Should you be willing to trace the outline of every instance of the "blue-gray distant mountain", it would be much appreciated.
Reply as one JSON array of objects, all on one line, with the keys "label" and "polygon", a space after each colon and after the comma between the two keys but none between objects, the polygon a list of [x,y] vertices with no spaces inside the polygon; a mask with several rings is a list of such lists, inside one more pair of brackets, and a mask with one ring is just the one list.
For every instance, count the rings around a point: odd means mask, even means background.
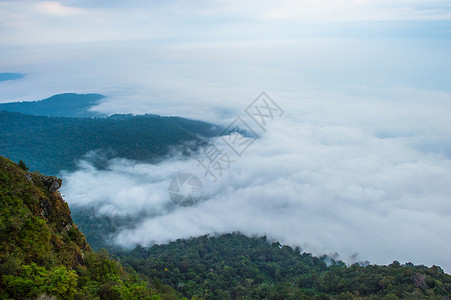
[{"label": "blue-gray distant mountain", "polygon": [[0,111],[4,111],[17,112],[25,114],[46,116],[67,117],[99,117],[104,116],[97,112],[90,111],[89,109],[98,104],[106,96],[99,94],[87,94],[65,93],[64,94],[60,94],[38,101],[30,101],[6,103],[0,104]]},{"label": "blue-gray distant mountain", "polygon": [[25,75],[21,73],[0,73],[0,82],[2,81],[15,80],[23,78]]}]

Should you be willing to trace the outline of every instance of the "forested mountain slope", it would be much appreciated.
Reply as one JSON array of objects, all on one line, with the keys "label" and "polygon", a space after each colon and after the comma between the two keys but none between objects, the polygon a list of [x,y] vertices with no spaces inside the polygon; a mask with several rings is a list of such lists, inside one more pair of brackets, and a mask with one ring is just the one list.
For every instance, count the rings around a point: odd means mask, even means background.
[{"label": "forested mountain slope", "polygon": [[84,236],[73,223],[67,203],[63,200],[58,190],[61,185],[60,179],[26,171],[24,165],[18,165],[4,157],[0,158],[0,299],[56,299],[87,299],[171,299],[178,298],[178,293],[159,283],[160,291],[155,288],[144,278],[133,272],[128,272],[117,262],[109,258],[108,254],[105,250],[95,253],[90,249]]}]

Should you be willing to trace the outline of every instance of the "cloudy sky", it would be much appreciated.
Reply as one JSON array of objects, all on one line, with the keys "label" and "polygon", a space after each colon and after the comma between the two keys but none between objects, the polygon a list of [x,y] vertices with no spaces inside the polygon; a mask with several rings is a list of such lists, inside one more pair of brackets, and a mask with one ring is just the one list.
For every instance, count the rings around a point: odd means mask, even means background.
[{"label": "cloudy sky", "polygon": [[[0,72],[19,72],[27,74],[23,80],[0,82],[0,102],[41,99],[60,92],[98,92],[108,96],[96,109],[105,112],[153,113],[184,116],[227,125],[240,115],[251,124],[243,110],[264,89],[284,111],[284,115],[273,120],[264,131],[254,128],[261,137],[214,183],[197,167],[195,159],[181,160],[176,156],[158,165],[149,165],[119,159],[112,162],[109,170],[99,171],[82,161],[78,172],[64,174],[66,198],[72,206],[96,206],[99,214],[132,216],[145,212],[151,215],[133,230],[123,230],[114,239],[121,245],[147,244],[209,233],[241,231],[249,235],[263,235],[320,255],[338,252],[344,260],[358,252],[358,259],[387,264],[394,260],[430,265],[439,263],[450,273],[449,253],[451,249],[451,89],[451,5],[449,1],[389,0],[179,1],[0,1]],[[198,206],[182,209],[169,209],[167,189],[172,177],[179,172],[197,173],[204,185],[204,199]],[[219,137],[214,143],[225,147]]]}]

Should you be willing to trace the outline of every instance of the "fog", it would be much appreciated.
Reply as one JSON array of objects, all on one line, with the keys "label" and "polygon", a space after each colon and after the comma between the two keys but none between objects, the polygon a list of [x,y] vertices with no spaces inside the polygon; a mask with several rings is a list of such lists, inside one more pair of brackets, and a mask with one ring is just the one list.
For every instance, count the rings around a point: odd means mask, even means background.
[{"label": "fog", "polygon": [[[399,111],[399,101],[385,99],[373,100],[355,99],[300,101],[305,104],[297,111],[288,111],[280,118],[273,118],[265,133],[253,126],[260,136],[240,157],[235,155],[229,170],[225,170],[216,182],[200,167],[195,159],[182,159],[176,156],[154,166],[120,159],[111,161],[107,170],[96,170],[86,162],[81,163],[79,171],[65,174],[64,192],[71,206],[94,207],[98,215],[119,216],[137,216],[143,212],[150,216],[138,224],[136,228],[120,231],[115,237],[115,242],[125,247],[163,243],[180,238],[237,231],[250,235],[265,235],[274,240],[318,254],[330,254],[337,251],[346,262],[353,262],[353,254],[358,253],[358,259],[387,264],[394,260],[430,265],[438,264],[450,270],[448,256],[451,245],[450,236],[451,207],[449,203],[451,172],[448,107],[449,96],[444,95],[441,101],[429,102],[415,100],[403,100],[403,112]],[[180,172],[194,173],[203,181],[204,193],[200,203],[193,207],[178,208],[172,205],[168,192],[170,179]],[[212,142],[220,148],[227,149],[222,139],[218,138]]]},{"label": "fog", "polygon": [[[451,138],[451,76],[450,9],[446,1],[347,1],[318,1],[245,1],[194,1],[189,4],[179,1],[160,3],[153,1],[62,1],[58,2],[0,1],[0,71],[25,73],[24,79],[0,82],[0,102],[37,100],[62,92],[101,93],[108,96],[94,109],[108,114],[121,113],[175,115],[217,123],[226,126],[240,115],[260,137],[214,182],[203,171],[194,157],[186,159],[175,154],[163,162],[153,165],[119,159],[112,160],[106,170],[97,170],[87,161],[80,161],[77,172],[63,172],[63,192],[71,207],[91,207],[98,215],[119,216],[148,216],[132,229],[125,229],[114,235],[114,242],[125,247],[163,243],[179,238],[236,231],[249,235],[265,235],[274,240],[318,254],[339,253],[344,261],[364,260],[386,264],[394,260],[442,266],[450,273],[451,225]],[[169,181],[180,172],[195,173],[201,180],[205,190],[197,206],[180,208],[172,206],[168,193]],[[264,90],[284,111],[283,116],[274,118],[264,131],[247,118],[244,110]],[[219,136],[212,143],[227,148]]]}]

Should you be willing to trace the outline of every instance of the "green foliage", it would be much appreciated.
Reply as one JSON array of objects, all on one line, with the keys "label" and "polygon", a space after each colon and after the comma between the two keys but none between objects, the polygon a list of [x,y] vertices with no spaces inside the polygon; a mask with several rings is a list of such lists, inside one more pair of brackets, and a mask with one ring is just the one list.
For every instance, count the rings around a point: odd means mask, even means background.
[{"label": "green foliage", "polygon": [[364,267],[357,264],[346,266],[343,262],[331,260],[326,266],[327,257],[317,258],[308,253],[301,253],[300,249],[295,249],[275,243],[271,243],[265,238],[249,238],[239,234],[227,234],[217,237],[204,236],[187,240],[178,240],[167,245],[155,245],[149,248],[138,247],[131,252],[117,251],[122,263],[131,266],[138,272],[152,278],[157,278],[176,289],[187,297],[200,297],[204,299],[379,299],[439,299],[451,295],[451,276],[446,274],[438,267],[415,266],[411,264],[401,265],[398,261],[386,266],[369,265]]},{"label": "green foliage", "polygon": [[72,299],[76,293],[77,281],[77,275],[74,270],[69,270],[63,266],[55,266],[49,270],[44,267],[37,266],[34,262],[29,265],[23,265],[21,272],[17,275],[3,275],[2,277],[3,285],[8,294],[16,299],[24,299],[34,297],[42,294],[53,295],[60,299]]},{"label": "green foliage", "polygon": [[0,156],[0,299],[34,299],[43,295],[53,296],[59,299],[179,299],[179,294],[163,284],[161,292],[152,286],[150,281],[132,270],[128,272],[117,262],[111,259],[107,251],[103,250],[96,253],[91,250],[84,236],[73,223],[67,205],[57,191],[49,191],[46,180],[58,180],[58,179],[27,172],[8,159]]},{"label": "green foliage", "polygon": [[[0,111],[0,155],[6,156],[15,161],[22,159],[28,163],[31,169],[55,175],[62,170],[73,170],[76,166],[76,162],[89,152],[94,150],[105,155],[106,158],[120,157],[130,159],[145,161],[156,161],[170,152],[173,147],[187,143],[191,146],[186,146],[183,150],[189,152],[203,143],[199,135],[208,136],[214,135],[217,129],[213,129],[212,125],[202,122],[173,117],[161,117],[153,115],[132,116],[128,115],[117,115],[106,118],[63,118],[25,115],[11,112]],[[104,161],[95,161],[99,167],[104,167]]]},{"label": "green foliage", "polygon": [[18,166],[24,171],[28,171],[29,169],[26,165],[22,160],[19,160]]}]

